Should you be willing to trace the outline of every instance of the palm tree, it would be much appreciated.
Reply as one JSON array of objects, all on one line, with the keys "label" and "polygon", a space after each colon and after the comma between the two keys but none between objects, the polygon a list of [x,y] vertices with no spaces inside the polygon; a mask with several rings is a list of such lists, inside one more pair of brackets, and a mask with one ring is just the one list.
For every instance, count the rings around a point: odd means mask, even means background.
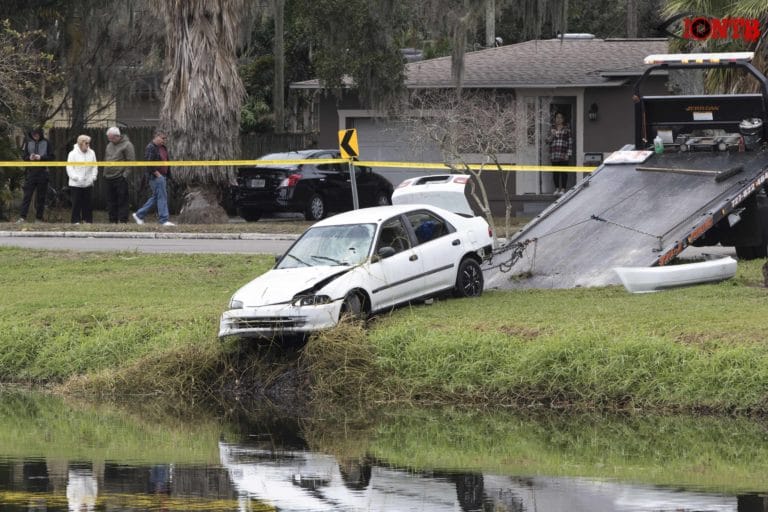
[{"label": "palm tree", "polygon": [[[170,137],[169,147],[175,160],[225,160],[238,158],[240,152],[239,141],[240,110],[246,92],[238,73],[236,55],[245,5],[244,0],[164,0],[154,4],[166,26],[166,73],[163,83],[164,98],[160,114],[160,124]],[[201,186],[210,190],[215,186],[221,188],[230,183],[233,173],[232,169],[223,167],[178,167],[173,170],[174,180],[187,187]]]},{"label": "palm tree", "polygon": [[[735,2],[728,0],[668,0],[665,9],[665,16],[672,16],[679,13],[693,13],[697,15],[719,18],[737,18],[758,19],[762,28],[768,23],[768,3],[764,0],[742,0]],[[745,50],[754,51],[755,55],[752,64],[764,74],[768,72],[768,46],[765,41],[767,36],[764,32],[757,42],[746,42],[742,40],[723,41],[710,39],[705,42],[703,48],[693,48],[690,42],[681,40],[673,41],[672,47],[677,51],[690,51],[694,49],[698,51],[730,51]],[[713,70],[707,74],[706,85],[709,90],[713,92],[733,93],[740,92],[758,92],[759,84],[744,73],[731,70]],[[695,43],[701,46],[701,41]]]}]

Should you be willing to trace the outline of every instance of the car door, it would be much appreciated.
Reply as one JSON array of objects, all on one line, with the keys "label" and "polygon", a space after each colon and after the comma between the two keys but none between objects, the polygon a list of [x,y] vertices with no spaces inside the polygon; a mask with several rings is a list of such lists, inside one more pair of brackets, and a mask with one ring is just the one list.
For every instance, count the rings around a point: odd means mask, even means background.
[{"label": "car door", "polygon": [[355,167],[355,179],[358,193],[359,203],[361,207],[377,206],[376,200],[381,186],[376,176],[371,172],[370,168],[362,167]]},{"label": "car door", "polygon": [[[396,216],[382,223],[376,242],[373,261],[370,265],[370,289],[373,309],[381,309],[416,298],[422,294],[423,286],[423,268],[422,259],[401,216]],[[392,255],[379,259],[378,252],[382,247],[391,247],[396,251]]]},{"label": "car door", "polygon": [[[327,210],[337,212],[346,211],[352,209],[351,191],[348,173],[345,165],[335,163],[331,164],[320,164],[316,166],[317,172],[323,176],[321,193],[326,201]],[[339,154],[329,153],[317,156],[317,158],[338,158]]]},{"label": "car door", "polygon": [[419,256],[422,261],[424,275],[423,294],[428,294],[454,287],[456,278],[457,265],[466,249],[460,235],[452,225],[432,212],[425,210],[418,210],[406,213],[406,219],[416,238]]}]

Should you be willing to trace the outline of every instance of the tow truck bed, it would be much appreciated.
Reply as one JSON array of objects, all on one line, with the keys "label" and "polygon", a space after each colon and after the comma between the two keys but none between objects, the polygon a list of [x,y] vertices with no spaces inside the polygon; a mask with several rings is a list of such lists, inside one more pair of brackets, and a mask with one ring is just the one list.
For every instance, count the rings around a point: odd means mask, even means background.
[{"label": "tow truck bed", "polygon": [[768,177],[768,154],[764,151],[749,152],[693,153],[680,152],[655,154],[640,164],[604,164],[516,234],[510,242],[527,243],[523,256],[506,272],[494,267],[505,258],[502,252],[491,261],[486,279],[487,288],[564,288],[620,284],[612,268],[618,266],[650,266],[666,264],[695,240],[703,235],[758,190]]},{"label": "tow truck bed", "polygon": [[[753,52],[734,52],[715,54],[669,54],[648,56],[645,61],[649,66],[635,84],[633,98],[635,105],[635,144],[624,148],[619,162],[641,160],[654,139],[667,140],[663,154],[653,154],[641,163],[605,163],[515,235],[507,246],[509,254],[497,254],[486,268],[486,286],[490,288],[565,288],[619,284],[614,267],[647,267],[667,264],[692,243],[735,245],[738,255],[745,257],[765,257],[768,243],[768,198],[757,193],[768,177],[768,79],[751,64]],[[660,69],[697,69],[742,68],[758,81],[760,94],[705,95],[701,96],[643,96],[640,86],[653,71]]]}]

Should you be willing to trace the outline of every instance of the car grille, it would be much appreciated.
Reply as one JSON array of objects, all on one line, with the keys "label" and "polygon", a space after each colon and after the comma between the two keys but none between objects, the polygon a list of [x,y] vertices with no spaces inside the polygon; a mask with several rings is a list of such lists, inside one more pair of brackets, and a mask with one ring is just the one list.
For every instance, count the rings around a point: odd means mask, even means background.
[{"label": "car grille", "polygon": [[303,327],[306,323],[306,317],[284,317],[276,316],[277,317],[242,318],[232,319],[231,324],[234,329],[268,329],[277,330]]}]

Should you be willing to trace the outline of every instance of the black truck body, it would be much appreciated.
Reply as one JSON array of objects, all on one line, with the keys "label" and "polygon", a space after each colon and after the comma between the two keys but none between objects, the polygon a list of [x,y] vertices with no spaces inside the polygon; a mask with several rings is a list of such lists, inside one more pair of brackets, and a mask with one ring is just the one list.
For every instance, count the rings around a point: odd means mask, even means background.
[{"label": "black truck body", "polygon": [[[488,267],[486,286],[501,288],[564,288],[620,284],[613,268],[619,266],[654,266],[668,264],[689,245],[715,245],[735,246],[739,258],[765,257],[768,244],[768,200],[763,192],[768,176],[768,149],[765,144],[768,106],[768,80],[747,61],[736,62],[705,62],[690,64],[661,63],[650,66],[635,85],[635,142],[613,155],[631,155],[628,159],[610,158],[527,225],[511,239],[507,247],[518,248],[514,261],[503,264],[505,253],[498,254]],[[657,69],[716,67],[743,67],[759,81],[761,90],[759,94],[689,96],[642,96],[641,86],[644,79]],[[645,150],[653,151],[653,140],[660,134],[665,141],[662,153],[640,154]]]}]

